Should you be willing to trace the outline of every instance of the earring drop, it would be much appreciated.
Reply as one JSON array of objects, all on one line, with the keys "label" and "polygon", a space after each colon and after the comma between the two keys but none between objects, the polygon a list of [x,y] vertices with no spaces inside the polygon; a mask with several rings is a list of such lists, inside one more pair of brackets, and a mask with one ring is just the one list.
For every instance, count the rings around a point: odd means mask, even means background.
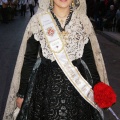
[{"label": "earring drop", "polygon": [[72,0],[72,6],[71,4],[72,8],[74,8],[75,4],[74,0]]},{"label": "earring drop", "polygon": [[50,8],[53,9],[53,0],[50,0]]},{"label": "earring drop", "polygon": [[75,6],[75,4],[74,0],[72,0],[72,2],[70,6],[70,9],[72,12]]}]

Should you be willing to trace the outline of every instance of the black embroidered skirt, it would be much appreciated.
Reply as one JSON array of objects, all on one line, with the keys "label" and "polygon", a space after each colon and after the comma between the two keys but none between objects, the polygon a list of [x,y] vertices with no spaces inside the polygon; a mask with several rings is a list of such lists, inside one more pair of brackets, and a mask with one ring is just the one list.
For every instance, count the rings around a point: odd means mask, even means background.
[{"label": "black embroidered skirt", "polygon": [[[64,74],[60,67],[58,66],[56,62],[45,61],[47,62],[42,62],[37,72],[37,74],[35,78],[35,84],[32,92],[32,96],[30,100],[29,109],[28,107],[27,113],[26,120],[102,120],[102,119],[98,111],[92,107],[89,103],[86,102],[76,90],[73,85],[72,85]],[[18,116],[22,116],[21,112]],[[22,120],[18,118],[17,120]]]}]

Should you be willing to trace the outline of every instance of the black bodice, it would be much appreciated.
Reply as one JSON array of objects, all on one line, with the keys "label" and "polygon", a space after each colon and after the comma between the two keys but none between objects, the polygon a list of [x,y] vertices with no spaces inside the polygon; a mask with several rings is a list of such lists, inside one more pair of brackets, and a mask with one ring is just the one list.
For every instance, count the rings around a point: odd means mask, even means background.
[{"label": "black bodice", "polygon": [[[25,54],[24,61],[21,73],[20,87],[18,93],[20,96],[24,96],[26,94],[27,84],[28,86],[28,81],[34,65],[37,59],[38,52],[40,52],[42,59],[43,64],[47,60],[46,65],[49,61],[51,64],[54,64],[54,62],[52,63],[51,60],[45,59],[40,51],[42,51],[40,45],[40,43],[34,39],[34,38],[33,34],[29,39],[27,43],[26,53]],[[100,80],[97,70],[95,63],[94,57],[93,56],[93,52],[91,47],[90,40],[85,46],[83,56],[81,59],[83,59],[87,65],[91,73],[93,81],[93,85],[91,86],[93,86],[100,81]],[[74,60],[73,63],[76,67],[77,66],[84,78],[86,79],[86,75],[82,64],[81,63],[79,58],[78,60]]]}]

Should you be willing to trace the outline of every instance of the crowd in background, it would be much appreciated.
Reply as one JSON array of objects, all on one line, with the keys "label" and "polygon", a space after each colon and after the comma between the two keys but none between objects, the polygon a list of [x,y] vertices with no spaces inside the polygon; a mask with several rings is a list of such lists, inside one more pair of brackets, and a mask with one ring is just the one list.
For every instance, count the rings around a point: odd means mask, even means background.
[{"label": "crowd in background", "polygon": [[[103,30],[103,28],[108,29],[114,27],[112,26],[116,26],[117,31],[120,32],[120,0],[86,0],[87,4],[87,13],[89,18],[92,18],[93,22],[94,20],[94,25],[96,29]],[[0,19],[3,23],[7,23],[11,20],[16,16],[18,11],[20,12],[21,16],[25,16],[26,10],[26,8],[29,8],[30,10],[31,18],[34,13],[34,8],[36,5],[38,1],[36,0],[0,0]]]},{"label": "crowd in background", "polygon": [[9,21],[13,20],[15,16],[17,16],[18,11],[21,15],[21,16],[25,16],[26,12],[26,9],[29,8],[30,10],[31,18],[34,13],[34,7],[36,6],[37,2],[37,0],[0,0],[0,21],[2,21],[2,23],[9,23]]},{"label": "crowd in background", "polygon": [[120,32],[120,0],[87,0],[88,12],[89,19],[90,18],[92,18],[92,20],[94,23],[95,28],[100,30],[102,31],[104,29],[111,30],[109,29],[115,28],[116,30],[116,31]]}]

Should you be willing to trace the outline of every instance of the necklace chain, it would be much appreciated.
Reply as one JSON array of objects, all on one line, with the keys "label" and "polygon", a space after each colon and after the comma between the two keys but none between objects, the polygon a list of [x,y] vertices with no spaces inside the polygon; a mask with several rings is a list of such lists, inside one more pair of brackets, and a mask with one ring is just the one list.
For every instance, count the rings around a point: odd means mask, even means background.
[{"label": "necklace chain", "polygon": [[[66,21],[63,28],[60,23],[61,22],[62,24],[62,19],[59,23],[58,17],[57,19],[57,15],[55,15],[55,12],[54,14],[52,10],[51,12],[56,22],[61,33],[60,33],[62,36],[64,40],[64,44],[67,45],[66,39],[67,41],[68,37],[68,33],[69,34],[66,30],[65,32],[65,26],[70,22],[73,11],[69,11],[71,12],[67,15],[66,14],[67,17],[65,21]],[[64,22],[64,21],[63,20],[63,22]]]},{"label": "necklace chain", "polygon": [[57,17],[53,11],[51,9],[51,12],[59,28],[61,32],[64,31],[65,31],[65,26],[69,23],[72,15],[73,11],[70,11],[70,12],[66,20],[66,22],[63,28],[62,26],[61,28],[61,25]]},{"label": "necklace chain", "polygon": [[69,13],[63,16],[61,16],[57,14],[54,12],[55,15],[59,20],[60,21],[62,28],[65,24],[65,22],[69,14]]}]

